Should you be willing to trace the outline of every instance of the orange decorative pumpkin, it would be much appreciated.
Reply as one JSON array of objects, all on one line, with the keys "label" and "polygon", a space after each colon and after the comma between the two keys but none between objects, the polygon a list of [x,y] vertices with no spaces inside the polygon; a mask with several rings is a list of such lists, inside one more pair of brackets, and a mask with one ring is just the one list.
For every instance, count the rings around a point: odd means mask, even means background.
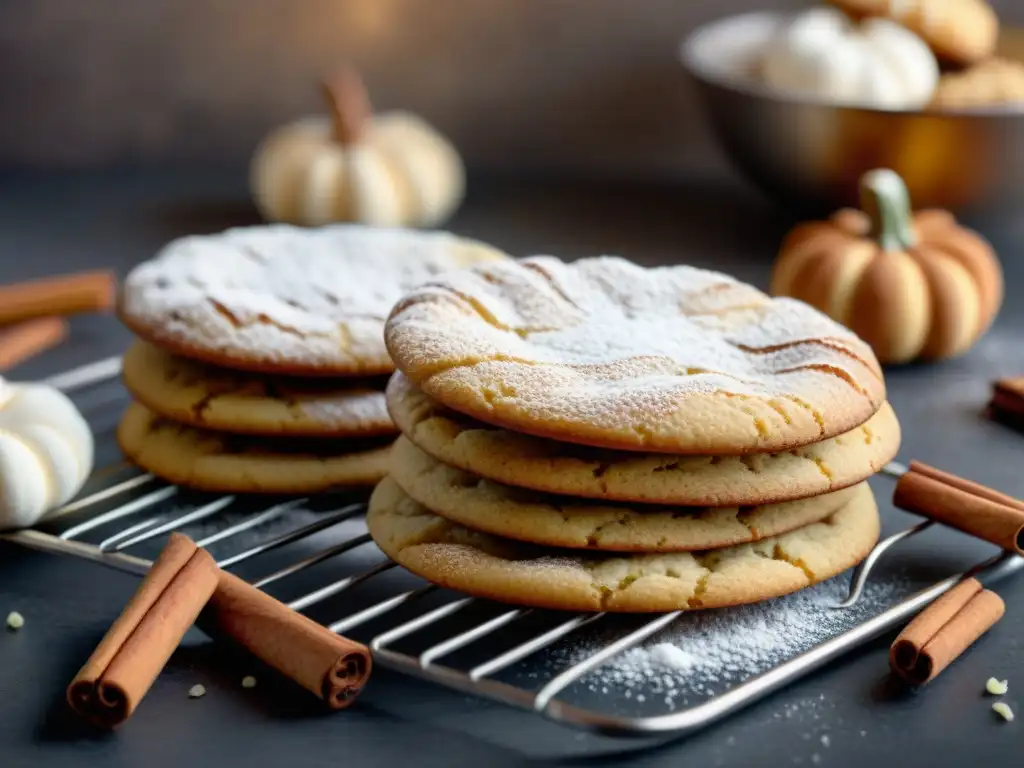
[{"label": "orange decorative pumpkin", "polygon": [[862,210],[842,209],[826,221],[800,224],[786,236],[774,266],[771,285],[772,294],[802,299],[851,329],[871,345],[880,361],[888,363],[949,358],[966,352],[991,325],[1003,300],[1003,279],[1000,265],[991,246],[978,234],[960,226],[949,212],[929,209],[912,214],[906,185],[894,171],[883,169],[869,172],[860,179]]}]

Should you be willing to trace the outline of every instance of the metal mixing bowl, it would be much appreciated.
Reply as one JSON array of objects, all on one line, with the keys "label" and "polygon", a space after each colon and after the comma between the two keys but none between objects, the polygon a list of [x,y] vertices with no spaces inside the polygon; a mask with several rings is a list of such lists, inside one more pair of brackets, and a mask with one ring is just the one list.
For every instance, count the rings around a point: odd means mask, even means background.
[{"label": "metal mixing bowl", "polygon": [[857,203],[857,179],[867,170],[884,166],[895,170],[906,180],[916,207],[940,206],[960,211],[1024,210],[1024,112],[1018,107],[996,107],[968,112],[891,111],[830,104],[778,91],[760,83],[757,70],[761,50],[785,14],[751,13],[719,20],[699,28],[680,46],[683,62],[698,84],[714,130],[729,157],[754,183],[772,197],[794,207],[819,211]]}]

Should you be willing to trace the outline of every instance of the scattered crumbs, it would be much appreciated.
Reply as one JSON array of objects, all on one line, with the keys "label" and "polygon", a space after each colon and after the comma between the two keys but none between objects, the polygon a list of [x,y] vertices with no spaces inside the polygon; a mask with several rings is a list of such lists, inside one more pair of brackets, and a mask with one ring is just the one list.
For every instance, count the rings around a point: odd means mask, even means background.
[{"label": "scattered crumbs", "polygon": [[990,677],[985,684],[986,691],[990,694],[999,696],[1007,694],[1008,689],[1008,680],[998,680],[994,677]]},{"label": "scattered crumbs", "polygon": [[248,689],[254,688],[256,686],[257,682],[255,677],[250,675],[242,678],[241,684],[243,688]]},{"label": "scattered crumbs", "polygon": [[1010,706],[1001,701],[999,702],[995,702],[992,706],[992,710],[1008,722],[1012,722],[1014,719],[1014,714]]},{"label": "scattered crumbs", "polygon": [[815,753],[811,755],[811,762],[815,764],[815,765],[820,764],[821,760],[821,758],[819,754]]},{"label": "scattered crumbs", "polygon": [[828,748],[830,745],[830,737],[826,734],[822,735],[820,740],[823,747]]},{"label": "scattered crumbs", "polygon": [[188,694],[188,698],[199,698],[205,695],[206,691],[205,687],[201,684],[196,684],[189,689]]},{"label": "scattered crumbs", "polygon": [[11,611],[6,618],[6,625],[9,630],[16,631],[22,628],[25,622],[24,618],[18,611]]}]

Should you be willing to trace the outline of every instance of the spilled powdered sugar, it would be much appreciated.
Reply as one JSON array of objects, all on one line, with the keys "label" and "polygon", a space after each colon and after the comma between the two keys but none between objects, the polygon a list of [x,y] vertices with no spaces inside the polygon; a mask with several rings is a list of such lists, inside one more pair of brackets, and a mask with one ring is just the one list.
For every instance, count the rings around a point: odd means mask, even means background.
[{"label": "spilled powdered sugar", "polygon": [[[619,655],[582,680],[580,684],[593,693],[631,699],[639,703],[654,702],[670,709],[696,704],[772,668],[874,616],[911,591],[905,582],[889,581],[868,584],[859,602],[846,610],[833,607],[847,597],[849,578],[845,575],[785,597],[741,607],[685,614],[644,644]],[[601,637],[559,653],[558,664],[574,664],[601,649]]]}]

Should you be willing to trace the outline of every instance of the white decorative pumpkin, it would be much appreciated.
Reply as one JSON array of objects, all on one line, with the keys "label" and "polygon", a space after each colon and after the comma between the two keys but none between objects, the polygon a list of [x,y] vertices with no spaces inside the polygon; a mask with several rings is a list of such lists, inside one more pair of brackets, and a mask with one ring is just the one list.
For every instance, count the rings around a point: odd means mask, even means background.
[{"label": "white decorative pumpkin", "polygon": [[355,222],[384,227],[435,226],[451,215],[462,199],[464,188],[464,169],[458,153],[449,142],[417,116],[402,111],[373,115],[366,90],[359,75],[353,69],[343,69],[323,86],[332,115],[307,117],[279,128],[264,139],[254,155],[251,170],[251,187],[257,207],[267,220],[304,225],[321,225],[333,222]]},{"label": "white decorative pumpkin", "polygon": [[79,490],[92,471],[94,448],[92,432],[76,407],[64,394],[52,387],[40,384],[12,384],[0,379],[0,529],[29,527],[42,519],[48,513],[67,503]]},{"label": "white decorative pumpkin", "polygon": [[936,58],[924,41],[911,31],[888,19],[872,18],[857,24],[839,10],[831,8],[815,8],[796,15],[790,22],[781,25],[775,36],[769,43],[762,59],[762,76],[767,84],[780,90],[824,100],[830,103],[889,109],[912,109],[922,107],[930,101],[939,79],[939,68]]}]

